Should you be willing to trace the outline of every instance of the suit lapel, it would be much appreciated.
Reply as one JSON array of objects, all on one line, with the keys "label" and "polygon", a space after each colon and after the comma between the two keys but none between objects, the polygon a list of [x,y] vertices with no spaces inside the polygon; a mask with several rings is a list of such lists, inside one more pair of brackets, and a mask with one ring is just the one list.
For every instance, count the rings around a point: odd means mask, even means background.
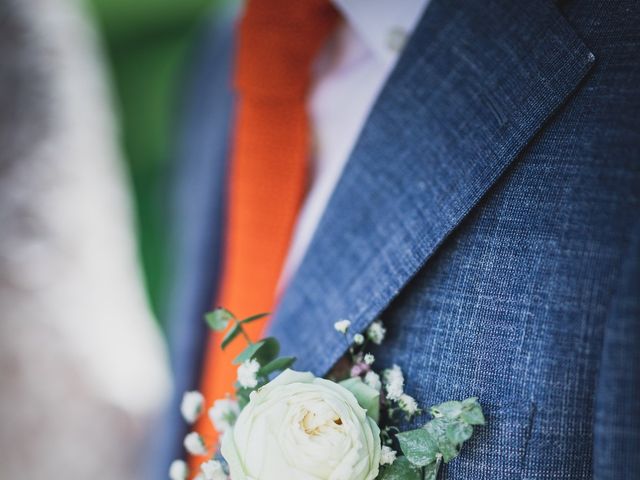
[{"label": "suit lapel", "polygon": [[594,58],[551,2],[515,2],[511,0],[433,0],[423,17],[375,105],[357,143],[305,257],[279,305],[271,330],[282,340],[284,350],[298,357],[297,368],[324,374],[345,351],[346,341],[332,329],[334,321],[341,318],[351,318],[354,332],[365,328],[392,300],[512,162],[551,115],[564,102],[593,64]]}]

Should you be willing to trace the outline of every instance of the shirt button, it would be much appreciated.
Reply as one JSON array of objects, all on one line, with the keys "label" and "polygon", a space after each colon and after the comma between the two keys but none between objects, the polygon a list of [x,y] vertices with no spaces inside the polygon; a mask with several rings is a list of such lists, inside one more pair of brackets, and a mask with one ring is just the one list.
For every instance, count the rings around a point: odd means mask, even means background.
[{"label": "shirt button", "polygon": [[396,52],[400,52],[404,47],[406,43],[407,39],[407,32],[403,29],[399,27],[395,27],[390,29],[387,35],[387,46],[391,51]]}]

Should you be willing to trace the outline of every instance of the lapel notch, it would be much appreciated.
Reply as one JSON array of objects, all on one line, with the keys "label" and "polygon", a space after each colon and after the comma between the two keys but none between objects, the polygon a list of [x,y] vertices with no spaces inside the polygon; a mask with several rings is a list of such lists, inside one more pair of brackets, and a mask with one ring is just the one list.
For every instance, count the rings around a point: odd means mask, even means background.
[{"label": "lapel notch", "polygon": [[284,350],[298,357],[297,367],[323,376],[347,348],[344,338],[333,330],[333,322],[344,317],[353,321],[353,332],[364,329],[389,303],[423,265],[574,90],[596,60],[550,0],[535,2],[504,0],[432,0],[375,105],[355,147],[303,261],[281,301],[273,323],[272,332],[282,340]]}]

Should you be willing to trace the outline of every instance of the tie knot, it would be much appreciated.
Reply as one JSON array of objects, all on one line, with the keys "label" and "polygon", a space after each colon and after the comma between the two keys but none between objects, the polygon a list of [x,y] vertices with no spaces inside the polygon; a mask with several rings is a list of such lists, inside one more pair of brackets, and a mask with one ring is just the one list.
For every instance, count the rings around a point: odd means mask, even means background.
[{"label": "tie knot", "polygon": [[239,47],[236,60],[235,83],[237,89],[243,94],[261,98],[301,98],[306,95],[311,79],[311,65],[316,55],[335,25],[338,17],[337,12],[327,0],[249,0],[239,27]]}]

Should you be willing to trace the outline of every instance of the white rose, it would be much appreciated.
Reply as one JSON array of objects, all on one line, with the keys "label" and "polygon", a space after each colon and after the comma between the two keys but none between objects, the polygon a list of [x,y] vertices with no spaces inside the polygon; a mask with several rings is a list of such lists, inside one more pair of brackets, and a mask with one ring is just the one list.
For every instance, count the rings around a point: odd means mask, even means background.
[{"label": "white rose", "polygon": [[229,464],[231,477],[235,480],[280,480],[285,479],[308,480],[374,480],[378,473],[381,447],[379,428],[358,403],[354,395],[347,389],[331,381],[314,377],[311,373],[286,370],[271,382],[251,394],[251,399],[238,418],[234,427],[226,432],[222,441],[222,454]]}]

